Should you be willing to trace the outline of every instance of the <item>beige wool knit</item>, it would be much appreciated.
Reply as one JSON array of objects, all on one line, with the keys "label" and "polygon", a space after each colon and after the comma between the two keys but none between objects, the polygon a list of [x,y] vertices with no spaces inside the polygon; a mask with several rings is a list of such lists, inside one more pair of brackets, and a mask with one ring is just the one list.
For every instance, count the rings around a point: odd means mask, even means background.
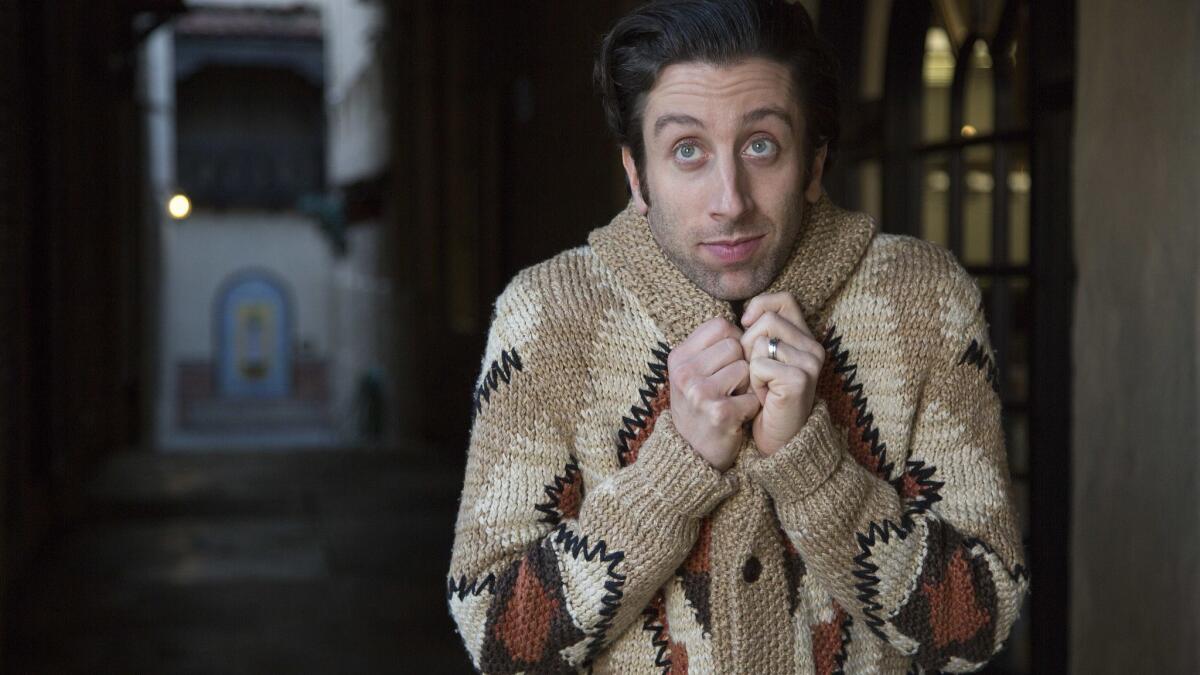
[{"label": "beige wool knit", "polygon": [[798,435],[770,458],[761,457],[749,436],[733,468],[723,474],[710,467],[676,432],[670,416],[667,354],[701,323],[717,315],[734,321],[731,306],[702,292],[669,262],[632,206],[589,236],[589,243],[519,273],[498,300],[476,393],[473,427],[448,582],[449,607],[475,666],[486,673],[591,671],[597,673],[895,673],[975,670],[1001,649],[1029,588],[1001,426],[995,367],[978,286],[945,249],[910,237],[880,234],[866,215],[843,211],[824,198],[807,209],[794,254],[768,291],[790,291],[827,354],[812,414]]}]

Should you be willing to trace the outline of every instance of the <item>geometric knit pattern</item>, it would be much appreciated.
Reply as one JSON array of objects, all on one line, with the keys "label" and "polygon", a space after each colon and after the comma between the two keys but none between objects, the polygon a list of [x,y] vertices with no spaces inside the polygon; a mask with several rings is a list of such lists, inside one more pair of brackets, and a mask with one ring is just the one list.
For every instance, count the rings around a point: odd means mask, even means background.
[{"label": "geometric knit pattern", "polygon": [[511,380],[514,371],[520,371],[522,367],[520,356],[515,349],[503,351],[498,359],[493,361],[490,368],[484,376],[481,382],[477,387],[473,396],[473,414],[479,413],[484,403],[490,400],[492,392],[497,391],[501,382],[508,384]]},{"label": "geometric knit pattern", "polygon": [[824,198],[806,206],[795,250],[767,292],[791,292],[826,352],[813,409],[800,432],[771,457],[761,457],[749,437],[730,470],[714,471],[678,434],[671,419],[668,363],[671,349],[712,316],[734,320],[732,307],[699,290],[666,258],[632,205],[592,234],[587,244],[518,273],[498,300],[473,397],[474,415],[447,587],[447,602],[471,659],[481,672],[708,673],[902,673],[975,671],[1001,650],[1029,587],[1000,421],[997,372],[978,286],[945,249],[910,237],[880,234],[869,217],[840,209]]}]

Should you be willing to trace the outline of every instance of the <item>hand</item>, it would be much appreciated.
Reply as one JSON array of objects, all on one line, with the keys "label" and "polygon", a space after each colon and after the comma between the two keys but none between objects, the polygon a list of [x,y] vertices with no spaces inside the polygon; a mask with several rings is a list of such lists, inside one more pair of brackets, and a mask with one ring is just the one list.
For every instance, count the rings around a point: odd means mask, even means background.
[{"label": "hand", "polygon": [[[749,357],[751,388],[762,408],[754,420],[752,432],[757,447],[762,454],[770,456],[795,436],[807,421],[814,403],[817,383],[825,358],[825,350],[806,325],[797,302],[788,292],[756,296],[747,305],[741,321],[747,329],[741,337],[742,348]],[[768,343],[771,338],[778,338],[776,360],[770,359]]]},{"label": "hand", "polygon": [[760,400],[748,390],[750,383],[750,366],[745,358],[741,341],[742,331],[724,318],[714,318],[701,325],[669,354],[668,361],[671,414],[676,429],[695,451],[719,471],[724,471],[733,465],[744,438],[743,425],[759,412]]}]

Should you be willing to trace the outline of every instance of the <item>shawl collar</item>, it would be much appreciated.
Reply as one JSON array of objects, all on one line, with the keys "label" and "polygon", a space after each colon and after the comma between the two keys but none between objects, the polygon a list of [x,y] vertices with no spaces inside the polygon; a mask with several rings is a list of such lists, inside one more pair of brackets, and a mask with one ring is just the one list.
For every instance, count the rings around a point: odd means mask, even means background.
[{"label": "shawl collar", "polygon": [[[672,346],[679,344],[701,323],[718,315],[734,321],[730,303],[713,298],[691,282],[666,256],[652,236],[647,219],[639,214],[632,202],[607,225],[594,230],[589,237],[589,244],[602,261],[636,297]],[[875,222],[865,214],[842,210],[823,195],[818,202],[807,206],[797,243],[785,267],[765,292],[789,291],[797,299],[809,325],[815,329],[815,319],[833,293],[848,279],[865,253],[876,231]]]}]

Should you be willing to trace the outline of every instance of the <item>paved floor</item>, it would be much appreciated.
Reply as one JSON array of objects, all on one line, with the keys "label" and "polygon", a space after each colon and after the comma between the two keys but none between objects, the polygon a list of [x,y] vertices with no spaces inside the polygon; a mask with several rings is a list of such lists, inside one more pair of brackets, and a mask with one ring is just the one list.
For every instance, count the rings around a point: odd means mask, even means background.
[{"label": "paved floor", "polygon": [[417,465],[393,453],[310,452],[279,454],[189,453],[122,455],[105,466],[90,490],[85,515],[51,540],[32,576],[16,587],[7,645],[9,673],[472,673],[446,610],[444,587],[460,475],[455,471]]}]

